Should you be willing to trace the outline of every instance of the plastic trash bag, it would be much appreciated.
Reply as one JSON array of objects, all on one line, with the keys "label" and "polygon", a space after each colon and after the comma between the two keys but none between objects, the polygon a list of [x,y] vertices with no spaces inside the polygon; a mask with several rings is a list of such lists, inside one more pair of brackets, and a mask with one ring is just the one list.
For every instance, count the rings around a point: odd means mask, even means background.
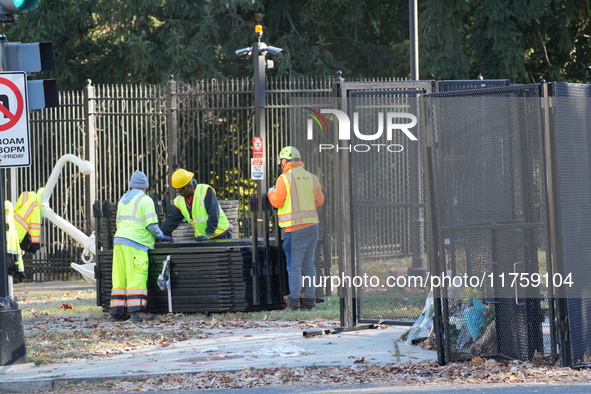
[{"label": "plastic trash bag", "polygon": [[467,306],[464,312],[464,316],[466,320],[466,325],[472,337],[472,338],[476,338],[484,320],[484,316],[485,306],[482,302],[472,296],[471,300],[472,306]]},{"label": "plastic trash bag", "polygon": [[428,295],[423,309],[421,315],[417,319],[411,328],[407,337],[406,344],[408,345],[412,344],[412,341],[421,338],[425,338],[429,337],[431,330],[433,321],[434,313],[434,308],[433,295],[431,290]]}]

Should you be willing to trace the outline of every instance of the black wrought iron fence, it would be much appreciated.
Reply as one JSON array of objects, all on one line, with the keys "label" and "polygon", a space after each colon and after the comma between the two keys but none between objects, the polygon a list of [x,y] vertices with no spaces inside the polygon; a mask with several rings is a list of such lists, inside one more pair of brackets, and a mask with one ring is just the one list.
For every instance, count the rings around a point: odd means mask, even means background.
[{"label": "black wrought iron fence", "polygon": [[[44,187],[56,161],[65,154],[73,154],[92,163],[96,172],[90,176],[82,175],[75,165],[65,164],[49,203],[53,210],[89,237],[97,226],[92,210],[94,200],[116,202],[127,188],[127,182],[134,170],[139,169],[147,174],[151,184],[149,192],[162,200],[169,198],[169,176],[176,167],[185,167],[194,172],[199,181],[211,184],[222,200],[240,200],[241,220],[248,221],[248,196],[254,191],[255,181],[250,179],[251,140],[254,135],[253,104],[253,85],[251,79],[186,82],[171,81],[165,85],[93,85],[89,80],[83,90],[60,93],[60,106],[31,113],[32,166],[7,171],[7,198],[15,202],[20,192]],[[269,78],[267,82],[267,123],[268,127],[267,156],[268,178],[274,180],[280,174],[274,159],[282,147],[290,143],[289,131],[296,125],[293,115],[294,96],[310,95],[329,98],[332,93],[332,78]],[[25,255],[27,279],[32,280],[67,279],[80,276],[69,267],[71,262],[80,262],[81,246],[49,221],[43,220],[42,250],[35,255]],[[306,165],[317,168],[316,157],[308,156]]]}]

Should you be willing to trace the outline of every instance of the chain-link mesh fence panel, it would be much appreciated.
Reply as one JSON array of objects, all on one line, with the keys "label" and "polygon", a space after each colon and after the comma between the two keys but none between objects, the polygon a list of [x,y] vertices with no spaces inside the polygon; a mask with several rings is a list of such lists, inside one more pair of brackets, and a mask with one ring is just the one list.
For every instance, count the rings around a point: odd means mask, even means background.
[{"label": "chain-link mesh fence panel", "polygon": [[[423,226],[424,205],[418,127],[418,95],[432,90],[431,82],[366,83],[343,83],[340,88],[343,99],[341,107],[349,123],[338,122],[338,136],[327,151],[335,155],[342,171],[348,173],[350,202],[341,213],[350,219],[351,227],[340,230],[350,232],[351,246],[353,260],[344,263],[353,265],[352,270],[342,265],[338,282],[343,286],[353,287],[355,292],[355,316],[359,322],[381,322],[403,324],[412,324],[423,308],[429,290],[419,284],[407,285],[406,280],[409,274],[416,274],[418,278],[425,274],[425,234]],[[404,279],[396,284],[397,277]]]},{"label": "chain-link mesh fence panel", "polygon": [[429,195],[432,242],[431,283],[441,295],[441,311],[442,331],[439,336],[446,361],[456,361],[475,356],[517,359],[528,359],[550,353],[549,324],[546,307],[547,283],[543,280],[548,268],[545,174],[542,142],[541,111],[538,85],[523,86],[425,95],[426,152],[431,181]]},{"label": "chain-link mesh fence panel", "polygon": [[554,165],[552,175],[551,194],[555,203],[552,207],[552,216],[556,218],[551,229],[551,238],[553,242],[553,281],[556,287],[557,325],[557,335],[560,348],[560,361],[562,365],[588,364],[588,357],[591,353],[591,344],[588,339],[591,335],[591,289],[588,284],[591,280],[591,267],[588,262],[591,251],[591,163],[590,156],[591,142],[591,85],[555,83],[549,85],[553,99],[547,101],[552,109],[549,125],[550,135],[548,139],[551,161]]}]

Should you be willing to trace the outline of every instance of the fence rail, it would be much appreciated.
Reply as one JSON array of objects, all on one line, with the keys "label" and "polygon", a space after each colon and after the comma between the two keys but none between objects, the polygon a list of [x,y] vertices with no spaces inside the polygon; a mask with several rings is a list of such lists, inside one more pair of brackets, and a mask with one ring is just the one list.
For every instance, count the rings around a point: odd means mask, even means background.
[{"label": "fence rail", "polygon": [[[30,112],[31,152],[31,167],[6,169],[6,197],[14,202],[22,191],[36,190],[44,186],[56,162],[64,154],[73,154],[94,164],[95,172],[93,176],[84,176],[73,166],[65,166],[49,202],[54,211],[89,236],[96,229],[96,221],[93,212],[94,201],[117,201],[127,189],[128,179],[135,170],[145,171],[150,181],[149,193],[157,200],[171,199],[169,176],[178,166],[194,171],[197,181],[212,184],[221,200],[239,200],[241,218],[248,217],[248,196],[256,190],[256,182],[250,179],[251,140],[255,135],[252,79],[213,79],[188,83],[171,80],[164,85],[94,85],[89,80],[81,91],[60,92],[60,107]],[[331,97],[333,78],[273,78],[267,80],[267,112],[268,138],[266,142],[268,179],[273,180],[279,175],[274,156],[290,139],[290,129],[295,126],[293,119],[294,97]],[[34,255],[25,255],[26,277],[34,281],[66,280],[79,277],[70,267],[70,262],[80,262],[81,246],[50,222],[43,220],[42,249]],[[309,165],[315,167],[311,157]]]}]

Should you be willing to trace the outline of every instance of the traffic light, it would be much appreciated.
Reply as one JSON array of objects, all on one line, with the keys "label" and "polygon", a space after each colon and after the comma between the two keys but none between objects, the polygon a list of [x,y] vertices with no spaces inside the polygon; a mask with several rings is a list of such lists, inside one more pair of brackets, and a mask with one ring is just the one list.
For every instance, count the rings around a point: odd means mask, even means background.
[{"label": "traffic light", "polygon": [[27,80],[28,100],[28,110],[35,110],[52,107],[59,107],[59,93],[56,79],[46,79],[42,80]]},{"label": "traffic light", "polygon": [[2,51],[2,70],[7,71],[24,71],[28,73],[33,73],[41,71],[50,71],[55,69],[55,60],[53,46],[52,42],[32,43],[8,42],[4,41]]},{"label": "traffic light", "polygon": [[38,4],[39,0],[0,0],[0,14],[10,15],[12,14],[23,13],[36,8]]},{"label": "traffic light", "polygon": [[[23,71],[27,73],[34,73],[42,71],[50,71],[56,68],[53,46],[52,42],[32,43],[8,42],[5,37],[0,37],[0,71]],[[29,110],[35,110],[50,107],[54,107],[59,106],[59,94],[56,79],[45,79],[43,80],[27,80],[28,100]]]}]

